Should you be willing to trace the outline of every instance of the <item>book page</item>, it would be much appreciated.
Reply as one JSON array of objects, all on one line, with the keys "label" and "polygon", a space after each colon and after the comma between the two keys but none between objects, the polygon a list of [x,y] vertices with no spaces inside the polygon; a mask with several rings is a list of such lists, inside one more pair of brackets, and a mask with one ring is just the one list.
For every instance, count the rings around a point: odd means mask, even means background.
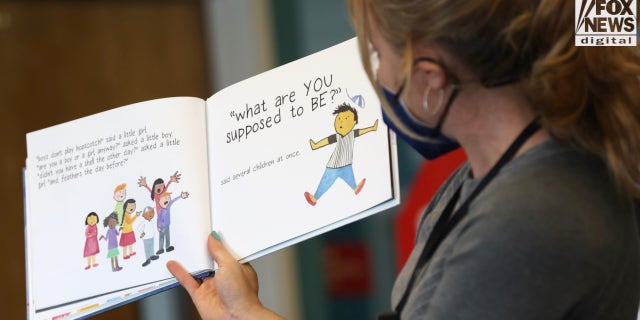
[{"label": "book page", "polygon": [[59,307],[47,309],[36,313],[35,310],[29,310],[28,319],[74,319],[88,316],[103,312],[121,303],[125,303],[129,301],[133,301],[146,293],[151,293],[161,288],[167,287],[171,287],[174,281],[167,280],[157,282],[128,289],[98,296],[88,299],[73,303],[66,304]]},{"label": "book page", "polygon": [[206,236],[210,233],[209,200],[204,100],[195,98],[180,97],[147,101],[111,110],[27,134],[27,159],[26,180],[28,208],[26,223],[30,308],[40,312],[125,289],[151,284],[171,277],[164,264],[171,259],[179,260],[189,270],[196,271],[212,267],[205,245]]},{"label": "book page", "polygon": [[397,203],[398,192],[394,192],[395,150],[387,128],[383,123],[379,100],[364,72],[359,57],[356,40],[346,42],[256,76],[224,89],[207,100],[207,112],[211,178],[212,224],[232,252],[239,258],[246,260],[358,219]]}]

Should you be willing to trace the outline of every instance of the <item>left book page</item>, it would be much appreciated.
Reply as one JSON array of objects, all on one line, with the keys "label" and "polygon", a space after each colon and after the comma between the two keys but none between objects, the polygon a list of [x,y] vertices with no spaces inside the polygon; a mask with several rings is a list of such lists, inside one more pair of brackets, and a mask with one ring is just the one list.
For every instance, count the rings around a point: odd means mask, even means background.
[{"label": "left book page", "polygon": [[203,240],[210,231],[206,130],[204,100],[190,97],[175,97],[148,101],[118,108],[27,134],[27,155],[25,181],[26,194],[25,231],[26,236],[29,316],[33,318],[59,310],[69,313],[65,308],[82,306],[84,301],[93,301],[97,298],[157,285],[172,277],[164,265],[170,259],[179,260],[189,271],[196,272],[213,268]]}]

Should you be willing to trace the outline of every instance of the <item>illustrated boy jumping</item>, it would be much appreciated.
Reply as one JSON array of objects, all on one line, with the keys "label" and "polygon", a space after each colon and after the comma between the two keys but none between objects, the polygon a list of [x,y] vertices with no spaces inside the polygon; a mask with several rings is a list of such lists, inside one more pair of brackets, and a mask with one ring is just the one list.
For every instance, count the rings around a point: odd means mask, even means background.
[{"label": "illustrated boy jumping", "polygon": [[307,201],[310,205],[315,206],[320,197],[329,189],[338,178],[344,180],[354,191],[356,195],[360,192],[366,180],[367,179],[363,179],[356,185],[352,167],[353,155],[353,150],[355,138],[372,131],[377,131],[378,119],[372,126],[361,129],[353,129],[358,122],[358,117],[357,110],[352,107],[347,103],[343,103],[337,107],[333,114],[336,115],[334,123],[336,134],[331,135],[317,142],[310,139],[310,145],[313,150],[335,143],[335,148],[327,164],[323,175],[315,193],[304,192]]}]

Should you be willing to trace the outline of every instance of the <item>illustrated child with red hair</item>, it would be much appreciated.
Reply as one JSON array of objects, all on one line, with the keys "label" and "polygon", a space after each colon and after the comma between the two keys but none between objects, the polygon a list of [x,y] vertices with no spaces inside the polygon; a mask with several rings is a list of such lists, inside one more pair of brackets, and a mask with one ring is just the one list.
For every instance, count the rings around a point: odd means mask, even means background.
[{"label": "illustrated child with red hair", "polygon": [[115,187],[113,197],[116,202],[116,204],[114,210],[117,214],[117,221],[118,225],[122,225],[123,221],[124,209],[124,201],[126,198],[126,183],[123,183]]},{"label": "illustrated child with red hair", "polygon": [[181,198],[185,199],[189,196],[189,192],[182,192],[180,196],[173,199],[171,199],[171,192],[165,192],[159,196],[159,203],[161,207],[158,213],[157,225],[159,233],[159,249],[155,254],[160,254],[164,253],[166,247],[166,252],[174,251],[174,247],[170,243],[170,234],[171,212],[171,208],[174,203]]}]

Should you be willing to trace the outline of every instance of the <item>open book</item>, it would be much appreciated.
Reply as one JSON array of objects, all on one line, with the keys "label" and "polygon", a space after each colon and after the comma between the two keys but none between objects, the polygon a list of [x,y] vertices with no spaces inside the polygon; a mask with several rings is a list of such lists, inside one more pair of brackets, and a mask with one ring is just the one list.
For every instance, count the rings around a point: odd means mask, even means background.
[{"label": "open book", "polygon": [[29,318],[81,317],[115,307],[177,285],[165,266],[168,260],[177,260],[196,276],[208,275],[216,269],[206,249],[206,237],[215,229],[229,250],[241,261],[248,261],[396,205],[399,199],[395,141],[382,120],[379,101],[361,66],[356,41],[352,39],[322,51],[227,87],[205,100],[189,97],[173,97],[132,104],[27,134],[27,157],[25,175],[25,221],[28,309]]}]

